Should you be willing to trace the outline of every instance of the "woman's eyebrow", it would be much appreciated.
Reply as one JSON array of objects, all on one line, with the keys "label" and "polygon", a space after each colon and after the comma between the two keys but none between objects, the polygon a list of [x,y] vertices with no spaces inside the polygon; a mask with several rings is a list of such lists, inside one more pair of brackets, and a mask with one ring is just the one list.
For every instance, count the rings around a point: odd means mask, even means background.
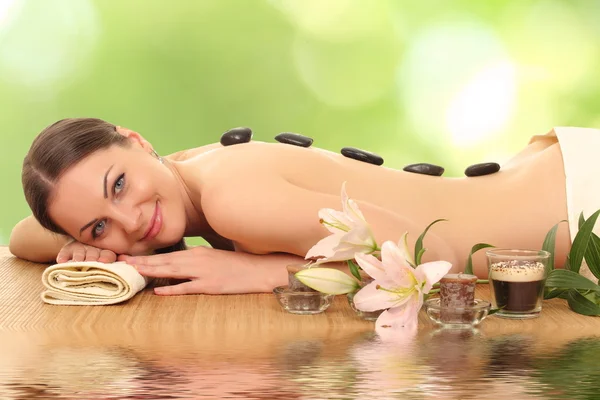
[{"label": "woman's eyebrow", "polygon": [[114,164],[109,167],[104,176],[104,182],[103,180],[104,186],[104,197],[105,199],[108,198],[107,185],[107,179],[108,175],[112,168],[113,168]]},{"label": "woman's eyebrow", "polygon": [[82,232],[92,225],[98,221],[96,218],[85,225],[80,229],[79,236],[81,236]]}]

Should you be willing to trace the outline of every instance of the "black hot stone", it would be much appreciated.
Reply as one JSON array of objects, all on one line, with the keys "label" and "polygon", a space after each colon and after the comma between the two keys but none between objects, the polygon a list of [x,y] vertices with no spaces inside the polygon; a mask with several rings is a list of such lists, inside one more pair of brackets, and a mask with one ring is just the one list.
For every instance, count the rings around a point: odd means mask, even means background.
[{"label": "black hot stone", "polygon": [[346,157],[365,162],[376,165],[382,165],[384,161],[382,157],[374,153],[369,152],[355,148],[351,147],[343,147],[340,153]]},{"label": "black hot stone", "polygon": [[495,173],[500,170],[500,166],[498,163],[491,162],[487,163],[474,164],[466,168],[464,172],[466,176],[471,177],[481,176]]},{"label": "black hot stone", "polygon": [[299,134],[288,132],[284,132],[275,136],[275,140],[281,143],[289,144],[304,147],[309,147],[313,144],[313,139]]},{"label": "black hot stone", "polygon": [[239,128],[234,128],[223,133],[220,139],[220,143],[224,146],[234,145],[237,144],[250,142],[252,135],[252,129],[245,127],[237,127]]},{"label": "black hot stone", "polygon": [[415,164],[411,164],[404,167],[403,170],[409,172],[427,175],[434,176],[440,176],[444,173],[445,169],[443,167],[427,163],[419,163]]}]

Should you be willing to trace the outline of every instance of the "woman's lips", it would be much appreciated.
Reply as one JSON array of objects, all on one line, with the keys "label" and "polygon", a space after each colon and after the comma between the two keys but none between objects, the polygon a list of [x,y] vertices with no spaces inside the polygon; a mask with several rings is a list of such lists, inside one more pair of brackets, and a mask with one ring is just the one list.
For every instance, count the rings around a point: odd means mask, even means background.
[{"label": "woman's lips", "polygon": [[162,215],[159,202],[157,201],[153,215],[150,220],[148,229],[142,240],[150,240],[154,238],[160,231],[162,227]]}]

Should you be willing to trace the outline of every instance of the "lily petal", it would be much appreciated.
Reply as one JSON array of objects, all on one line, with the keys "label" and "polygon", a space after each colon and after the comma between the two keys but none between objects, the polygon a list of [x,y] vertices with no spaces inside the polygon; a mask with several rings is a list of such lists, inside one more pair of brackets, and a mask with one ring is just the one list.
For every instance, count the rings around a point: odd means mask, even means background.
[{"label": "lily petal", "polygon": [[316,267],[302,270],[295,274],[296,278],[306,285],[319,292],[331,294],[344,294],[349,293],[357,289],[359,285],[357,281],[340,270],[329,268]]},{"label": "lily petal", "polygon": [[411,252],[408,245],[408,231],[403,234],[403,235],[398,243],[398,247],[402,250],[405,256],[406,261],[412,266],[414,266],[415,262]]},{"label": "lily petal", "polygon": [[389,279],[384,266],[382,262],[378,259],[372,255],[361,254],[357,253],[354,257],[360,267],[370,276],[374,279],[382,281]]},{"label": "lily petal", "polygon": [[356,308],[360,310],[369,312],[397,306],[399,298],[397,294],[389,291],[379,289],[379,281],[374,281],[365,286],[356,293],[353,300]]},{"label": "lily petal", "polygon": [[404,252],[392,241],[385,241],[382,246],[382,261],[389,279],[395,282],[395,286],[400,287],[411,287],[417,282],[414,276],[414,269],[407,263]]},{"label": "lily petal", "polygon": [[335,254],[334,247],[337,246],[343,234],[339,233],[340,234],[332,234],[322,239],[313,246],[306,254],[305,259],[310,259],[324,257],[322,258],[327,258],[332,256]]},{"label": "lily petal", "polygon": [[362,222],[366,224],[366,220],[363,215],[359,208],[357,203],[353,200],[348,197],[346,190],[346,181],[344,181],[342,185],[342,189],[341,193],[343,212],[347,215],[351,217],[355,222]]},{"label": "lily petal", "polygon": [[418,314],[423,302],[422,295],[415,293],[408,301],[401,306],[392,308],[382,313],[378,318],[376,322],[376,330],[378,333],[382,330],[388,329],[397,330],[407,328],[410,330],[416,328],[418,325]]},{"label": "lily petal", "polygon": [[452,264],[446,261],[435,261],[433,262],[424,263],[418,266],[415,270],[415,275],[419,281],[424,284],[423,288],[421,289],[423,293],[427,294],[431,289],[433,285],[439,281],[442,277],[448,273],[452,266]]},{"label": "lily petal", "polygon": [[341,237],[340,242],[340,246],[345,245],[357,248],[363,248],[364,251],[357,250],[357,252],[361,252],[370,253],[374,251],[376,247],[376,243],[370,232],[369,228],[360,227],[352,230]]},{"label": "lily petal", "polygon": [[347,215],[342,212],[333,209],[327,208],[319,210],[318,214],[322,225],[332,233],[348,232],[354,224],[354,223]]}]

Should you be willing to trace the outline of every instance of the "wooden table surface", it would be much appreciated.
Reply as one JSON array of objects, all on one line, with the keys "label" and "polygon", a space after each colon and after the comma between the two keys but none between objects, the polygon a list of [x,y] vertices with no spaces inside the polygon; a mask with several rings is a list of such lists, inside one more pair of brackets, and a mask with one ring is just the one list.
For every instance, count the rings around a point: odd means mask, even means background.
[{"label": "wooden table surface", "polygon": [[[230,332],[243,331],[245,335],[255,333],[276,335],[288,332],[297,335],[303,332],[332,332],[339,330],[346,332],[364,332],[373,330],[374,324],[356,317],[347,302],[345,296],[336,296],[332,305],[325,313],[309,316],[300,316],[287,313],[281,308],[272,294],[218,295],[156,296],[149,287],[127,302],[109,306],[54,306],[43,303],[39,296],[42,291],[41,275],[47,265],[27,262],[12,256],[6,247],[0,247],[0,332],[42,332],[61,331],[67,329],[75,331],[116,332],[155,331],[180,333],[185,332]],[[531,320],[509,320],[490,316],[480,326],[480,330],[489,333],[534,332],[552,332],[553,336],[593,335],[600,332],[600,318],[583,316],[571,311],[563,299],[544,301],[541,317]],[[435,327],[422,310],[420,314],[420,329],[430,329]],[[477,297],[489,300],[489,290],[487,285],[478,285]]]}]

